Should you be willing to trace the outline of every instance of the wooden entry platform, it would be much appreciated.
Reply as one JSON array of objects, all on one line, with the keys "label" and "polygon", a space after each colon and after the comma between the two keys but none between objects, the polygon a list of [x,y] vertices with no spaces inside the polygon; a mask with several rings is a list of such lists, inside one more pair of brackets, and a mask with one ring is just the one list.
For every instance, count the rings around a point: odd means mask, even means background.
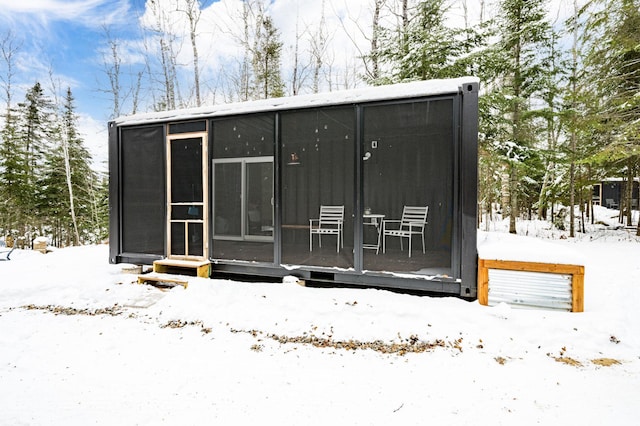
[{"label": "wooden entry platform", "polygon": [[159,283],[166,283],[180,285],[187,288],[189,275],[204,278],[209,278],[211,265],[209,261],[194,261],[174,259],[161,259],[153,262],[153,272],[146,274],[138,275],[138,283],[152,282]]},{"label": "wooden entry platform", "polygon": [[210,272],[210,261],[195,261],[175,259],[161,259],[153,262],[153,271],[159,273],[186,272],[190,270],[195,270],[195,276],[205,278],[209,278]]}]

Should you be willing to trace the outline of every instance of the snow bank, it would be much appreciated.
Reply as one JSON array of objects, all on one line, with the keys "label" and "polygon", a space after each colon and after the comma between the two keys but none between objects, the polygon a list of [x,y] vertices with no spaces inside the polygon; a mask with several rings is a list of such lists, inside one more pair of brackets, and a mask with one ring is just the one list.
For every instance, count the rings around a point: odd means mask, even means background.
[{"label": "snow bank", "polygon": [[556,264],[585,265],[585,260],[578,252],[564,244],[556,243],[531,237],[516,235],[507,233],[489,232],[478,231],[478,255],[480,259],[495,260],[505,260],[535,262]]},{"label": "snow bank", "polygon": [[[123,273],[123,265],[109,265],[107,245],[61,249],[47,255],[17,249],[15,260],[0,263],[0,423],[10,425],[26,424],[105,425],[121,424],[160,425],[260,423],[265,425],[396,424],[527,425],[531,424],[636,425],[640,414],[640,292],[639,238],[618,241],[624,230],[609,230],[608,238],[546,241],[503,233],[480,233],[478,248],[482,256],[524,260],[580,263],[574,256],[582,257],[585,268],[585,313],[515,310],[504,304],[493,308],[453,298],[435,298],[368,289],[302,287],[289,278],[283,283],[252,283],[192,277],[186,290],[180,286],[167,291],[136,283],[136,275]],[[384,352],[395,347],[405,351]]]}]

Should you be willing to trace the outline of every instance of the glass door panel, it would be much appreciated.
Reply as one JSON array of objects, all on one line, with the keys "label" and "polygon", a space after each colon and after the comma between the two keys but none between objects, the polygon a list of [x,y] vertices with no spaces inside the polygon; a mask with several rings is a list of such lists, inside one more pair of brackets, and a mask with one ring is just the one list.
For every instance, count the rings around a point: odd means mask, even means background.
[{"label": "glass door panel", "polygon": [[246,222],[245,238],[254,237],[261,239],[269,240],[273,238],[273,162],[251,162],[246,164]]},{"label": "glass door panel", "polygon": [[227,237],[231,239],[242,239],[242,162],[216,162],[214,165],[214,189],[213,194],[214,206],[214,237]]},{"label": "glass door panel", "polygon": [[238,159],[222,159],[213,161],[214,173],[214,186],[213,190],[214,210],[214,238],[221,239],[254,240],[272,241],[273,237],[273,157],[257,157]]},{"label": "glass door panel", "polygon": [[226,259],[263,262],[273,262],[274,255],[273,240],[273,157],[248,157],[244,158],[213,159],[214,178],[212,197],[214,201],[213,210],[214,218],[213,257],[217,259]]}]

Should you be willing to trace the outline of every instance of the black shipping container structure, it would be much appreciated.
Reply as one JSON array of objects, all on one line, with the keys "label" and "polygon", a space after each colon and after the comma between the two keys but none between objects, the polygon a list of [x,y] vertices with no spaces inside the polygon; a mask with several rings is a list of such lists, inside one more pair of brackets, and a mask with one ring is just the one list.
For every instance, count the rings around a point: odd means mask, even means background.
[{"label": "black shipping container structure", "polygon": [[[593,185],[592,200],[594,204],[603,206],[612,209],[619,209],[626,195],[627,181],[623,179],[608,179]],[[639,181],[635,178],[633,181],[632,197],[630,202],[632,209],[638,209],[639,203]]]},{"label": "black shipping container structure", "polygon": [[[472,299],[477,297],[476,213],[477,181],[478,82],[471,76],[457,79],[425,81],[316,95],[309,95],[122,117],[109,123],[110,222],[110,263],[150,264],[163,258],[211,262],[211,275],[275,278],[293,275],[311,282],[423,291]],[[321,206],[343,218],[319,224]],[[395,232],[406,208],[414,217],[401,233]],[[427,211],[426,227],[420,216]]]}]

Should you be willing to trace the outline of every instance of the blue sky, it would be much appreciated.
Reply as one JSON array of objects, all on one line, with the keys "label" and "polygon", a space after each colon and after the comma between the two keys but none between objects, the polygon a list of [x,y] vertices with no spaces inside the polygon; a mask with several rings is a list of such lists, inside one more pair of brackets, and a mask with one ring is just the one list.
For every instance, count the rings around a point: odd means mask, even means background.
[{"label": "blue sky", "polygon": [[[39,81],[50,96],[55,83],[63,94],[69,86],[75,98],[80,130],[94,158],[97,167],[104,168],[106,160],[107,126],[111,105],[108,95],[100,91],[104,83],[105,76],[101,49],[105,42],[105,25],[120,37],[133,37],[132,30],[137,28],[136,21],[144,6],[144,0],[0,0],[0,40],[10,36],[18,48],[14,63],[15,71],[12,81],[14,103],[22,101],[26,90]],[[5,64],[0,62],[0,72],[5,76]]]},{"label": "blue sky", "polygon": [[17,100],[24,96],[24,89],[39,80],[44,87],[51,87],[50,70],[53,74],[53,80],[60,84],[63,90],[70,86],[76,99],[76,106],[79,113],[86,114],[98,119],[107,119],[109,108],[108,97],[99,92],[99,80],[104,78],[104,71],[100,49],[104,45],[105,35],[104,27],[108,26],[120,36],[125,35],[129,28],[135,28],[136,17],[145,6],[142,0],[0,0],[0,36],[5,37],[9,32],[20,47],[15,78]]},{"label": "blue sky", "polygon": [[[123,63],[123,80],[143,69],[145,61],[158,61],[158,44],[149,33],[143,34],[143,27],[154,24],[146,0],[0,0],[0,39],[10,34],[20,48],[15,63],[16,73],[13,79],[14,103],[24,100],[24,94],[37,80],[51,93],[52,80],[59,85],[60,94],[70,87],[76,100],[76,111],[80,118],[80,130],[95,157],[102,161],[106,160],[107,122],[111,117],[113,103],[107,90],[109,86],[105,70],[104,54],[107,44],[105,26],[120,44]],[[228,80],[238,63],[238,55],[242,51],[233,35],[239,31],[238,8],[241,0],[206,0],[199,27],[199,44],[202,85],[207,103],[219,103],[228,101]],[[285,80],[297,23],[308,28],[317,24],[321,1],[299,0],[271,0],[269,4],[270,12],[281,32],[286,51],[283,60]],[[371,0],[334,0],[326,9],[334,44],[340,48],[332,54],[335,62],[332,72],[345,64],[344,57],[356,62],[357,51],[347,48],[353,44],[343,30],[338,30],[337,16],[348,17],[345,23],[348,27],[364,16]],[[185,105],[193,105],[192,93],[189,89],[192,59],[188,40],[184,37],[177,41],[182,76],[187,78],[180,84]],[[141,96],[146,104],[141,107],[141,113],[157,103],[157,80],[145,75]],[[156,0],[165,8],[175,10],[174,0]],[[176,22],[176,28],[184,33],[184,23]],[[0,77],[4,74],[4,64],[0,62]],[[121,113],[129,113],[131,108],[128,104]]]}]

